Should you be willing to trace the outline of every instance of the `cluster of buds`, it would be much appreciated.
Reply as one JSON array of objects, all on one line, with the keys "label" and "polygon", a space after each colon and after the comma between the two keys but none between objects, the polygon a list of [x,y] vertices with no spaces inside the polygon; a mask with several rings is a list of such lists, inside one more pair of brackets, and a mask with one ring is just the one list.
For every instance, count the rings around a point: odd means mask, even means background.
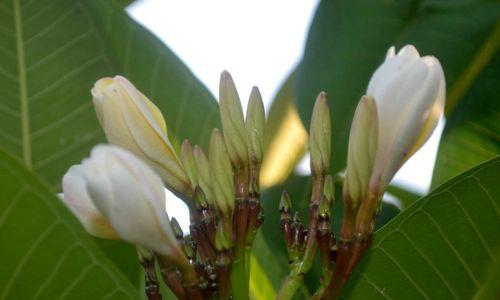
[{"label": "cluster of buds", "polygon": [[[164,281],[179,299],[205,299],[217,296],[221,299],[248,299],[249,254],[255,236],[264,218],[260,202],[259,175],[263,153],[262,147],[265,122],[264,106],[258,89],[253,87],[245,119],[232,77],[225,70],[220,77],[220,108],[222,131],[213,129],[207,157],[201,147],[184,140],[177,154],[168,137],[166,123],[159,109],[126,79],[120,76],[99,79],[92,90],[93,101],[97,116],[110,145],[98,145],[92,150],[90,158],[84,159],[82,163],[71,167],[63,178],[63,192],[60,196],[62,200],[90,234],[103,238],[120,239],[137,245],[139,259],[145,271],[146,293],[149,299],[161,299],[155,267],[158,262]],[[176,220],[170,220],[166,211],[165,187],[170,190],[186,202],[189,208],[191,222],[189,236],[185,236]],[[239,289],[231,288],[232,282],[238,282]]]},{"label": "cluster of buds", "polygon": [[332,176],[328,174],[331,154],[331,120],[326,93],[322,92],[317,97],[312,113],[309,137],[309,147],[311,155],[310,165],[312,176],[312,187],[309,211],[309,219],[307,228],[303,225],[298,212],[291,218],[292,210],[290,197],[287,191],[283,191],[279,207],[281,215],[280,223],[289,257],[290,273],[283,283],[279,292],[278,299],[289,299],[300,285],[306,272],[311,268],[318,250],[321,257],[323,272],[323,281],[328,281],[336,256],[336,242],[331,227],[331,210],[334,198],[334,190]]},{"label": "cluster of buds", "polygon": [[[213,129],[207,156],[200,147],[184,140],[178,154],[168,139],[166,123],[159,109],[127,80],[120,76],[98,80],[92,91],[95,110],[110,145],[97,145],[82,163],[71,167],[63,178],[61,199],[89,233],[102,238],[121,239],[138,246],[138,257],[145,271],[146,293],[149,299],[161,299],[156,268],[159,264],[162,279],[179,299],[248,299],[250,253],[255,234],[264,220],[260,200],[259,174],[263,157],[263,138],[266,116],[258,88],[252,88],[247,113],[244,117],[238,94],[231,76],[225,71],[221,74],[219,102],[222,130]],[[313,109],[309,137],[311,160],[312,186],[307,227],[303,224],[298,213],[293,214],[290,196],[284,190],[279,206],[281,216],[280,223],[289,257],[290,271],[278,293],[278,299],[291,299],[319,253],[322,264],[322,283],[314,298],[336,299],[351,273],[370,244],[374,228],[374,219],[379,210],[382,196],[389,183],[402,164],[422,146],[435,128],[444,108],[445,94],[444,74],[439,61],[433,57],[421,57],[415,48],[409,44],[396,54],[394,47],[390,48],[384,62],[373,74],[365,95],[361,97],[352,121],[343,191],[343,217],[339,237],[333,235],[331,213],[334,196],[333,178],[328,172],[331,154],[331,121],[326,93],[320,92]],[[185,201],[190,210],[190,236],[185,236],[176,220],[170,220],[165,209],[165,187]]]},{"label": "cluster of buds", "polygon": [[347,163],[343,191],[344,214],[340,233],[338,257],[333,275],[323,294],[324,299],[339,298],[342,287],[370,244],[375,226],[374,220],[381,207],[381,199],[389,183],[400,168],[427,140],[435,128],[443,112],[445,103],[445,82],[443,70],[438,60],[431,56],[421,57],[413,45],[407,45],[396,54],[395,48],[391,47],[388,51],[384,62],[374,73],[368,85],[367,91],[358,104],[352,123],[349,140]]},{"label": "cluster of buds", "polygon": [[278,299],[291,299],[305,273],[310,267],[314,252],[319,249],[323,269],[321,287],[312,298],[335,299],[340,296],[340,291],[371,242],[374,227],[375,215],[380,211],[382,195],[398,169],[427,141],[443,112],[445,99],[445,84],[443,71],[438,60],[431,56],[421,57],[413,46],[407,45],[396,54],[394,46],[390,48],[383,63],[372,76],[365,95],[361,97],[353,119],[349,139],[347,163],[343,189],[343,199],[344,209],[340,237],[336,240],[331,230],[330,213],[333,196],[332,176],[326,176],[330,154],[330,122],[328,108],[322,92],[318,98],[313,110],[310,131],[310,140],[312,183],[313,187],[310,205],[309,228],[305,230],[297,214],[291,219],[291,203],[288,193],[284,192],[280,203],[281,219],[281,227],[289,254],[291,270],[281,287]]}]

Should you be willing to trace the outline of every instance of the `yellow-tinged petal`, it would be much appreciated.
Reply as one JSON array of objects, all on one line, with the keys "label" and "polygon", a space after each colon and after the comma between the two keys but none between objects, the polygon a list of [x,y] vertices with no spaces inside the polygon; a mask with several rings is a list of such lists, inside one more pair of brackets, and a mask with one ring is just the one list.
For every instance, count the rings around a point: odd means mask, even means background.
[{"label": "yellow-tinged petal", "polygon": [[190,182],[176,153],[167,136],[166,124],[158,108],[126,79],[120,76],[113,78],[104,78],[96,82],[92,92],[94,105],[99,119],[109,142],[122,147],[136,154],[154,169],[162,178],[169,189],[184,199],[189,199],[193,192]]}]

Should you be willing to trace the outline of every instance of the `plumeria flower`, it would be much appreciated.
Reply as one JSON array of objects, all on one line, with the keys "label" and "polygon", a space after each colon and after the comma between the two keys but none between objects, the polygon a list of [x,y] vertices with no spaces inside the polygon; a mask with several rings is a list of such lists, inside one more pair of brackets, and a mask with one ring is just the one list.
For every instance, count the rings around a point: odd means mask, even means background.
[{"label": "plumeria flower", "polygon": [[421,57],[415,47],[411,45],[407,45],[396,54],[394,46],[390,48],[383,63],[372,76],[365,95],[358,105],[351,128],[346,175],[346,190],[354,202],[367,195],[368,189],[376,198],[381,195],[398,170],[427,140],[435,128],[443,112],[445,103],[445,80],[443,70],[439,61],[434,56],[427,56]]},{"label": "plumeria flower", "polygon": [[169,189],[182,198],[187,199],[192,196],[192,187],[180,161],[167,135],[167,129],[165,121],[159,109],[124,77],[117,76],[113,78],[103,78],[97,81],[91,91],[97,116],[109,143],[117,145],[130,151],[142,159],[160,175]]},{"label": "plumeria flower", "polygon": [[[96,219],[104,223],[113,230],[114,234],[125,241],[148,248],[174,261],[185,263],[185,257],[177,241],[167,214],[164,187],[162,180],[152,169],[133,154],[116,146],[108,145],[98,145],[92,149],[90,157],[83,160],[82,165],[70,168],[63,181],[64,201],[70,203],[69,207],[84,225],[86,229],[95,227],[90,227],[85,224],[94,224]],[[71,209],[75,208],[84,207],[93,213],[82,214],[80,209]]]}]

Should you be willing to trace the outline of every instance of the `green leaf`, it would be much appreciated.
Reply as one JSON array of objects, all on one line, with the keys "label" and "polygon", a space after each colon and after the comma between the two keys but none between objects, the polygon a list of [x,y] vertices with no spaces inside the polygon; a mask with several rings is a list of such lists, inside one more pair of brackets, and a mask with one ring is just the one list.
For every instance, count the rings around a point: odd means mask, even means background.
[{"label": "green leaf", "polygon": [[[456,107],[448,118],[441,140],[433,176],[433,187],[488,159],[500,154],[500,95],[497,90],[500,85],[500,52],[497,51],[491,62],[477,78],[475,82],[465,94],[462,101]],[[496,29],[495,43],[500,47],[500,24]]]},{"label": "green leaf", "polygon": [[27,166],[41,175],[56,190],[59,186],[61,177],[69,166],[79,162],[86,156],[93,145],[104,142],[104,136],[96,118],[91,101],[90,90],[96,80],[105,76],[124,75],[157,104],[164,114],[168,127],[170,137],[176,146],[182,138],[189,138],[194,143],[206,146],[210,129],[218,124],[217,104],[209,92],[171,51],[154,36],[131,19],[124,10],[112,1],[96,0],[82,1],[48,0],[2,1],[0,8],[0,91],[0,146],[22,159]]},{"label": "green leaf", "polygon": [[497,278],[500,278],[500,248],[498,248],[495,256],[494,263],[490,267],[486,274],[484,283],[475,295],[473,299],[476,300],[483,300],[496,299],[500,294],[500,283]]},{"label": "green leaf", "polygon": [[353,275],[344,292],[344,296],[350,299],[415,299],[419,298],[434,299],[471,299],[485,282],[485,272],[494,261],[496,250],[500,245],[500,236],[497,231],[500,226],[500,186],[497,181],[500,170],[500,157],[496,157],[470,170],[437,188],[427,196],[419,200],[377,232],[371,248]]},{"label": "green leaf", "polygon": [[[338,1],[322,1],[318,8],[309,33],[303,60],[300,66],[296,86],[299,112],[304,123],[308,124],[314,101],[318,93],[323,90],[328,94],[332,110],[332,128],[333,132],[332,161],[333,173],[342,170],[345,166],[349,129],[353,114],[358,101],[365,91],[371,75],[382,61],[387,50],[392,44],[399,48],[406,44],[414,44],[422,55],[434,55],[439,59],[444,69],[448,90],[454,90],[455,83],[463,84],[462,75],[468,72],[471,63],[481,50],[500,15],[500,6],[498,2],[474,0],[460,1],[453,0],[441,1],[394,1],[340,0]],[[488,65],[487,59],[480,67]],[[457,101],[461,100],[458,94]]]},{"label": "green leaf", "polygon": [[138,295],[134,288],[114,265],[103,255],[80,225],[46,185],[42,182],[17,159],[0,150],[0,188],[2,195],[0,202],[0,239],[2,243],[0,250],[0,299],[123,299],[138,299]]}]

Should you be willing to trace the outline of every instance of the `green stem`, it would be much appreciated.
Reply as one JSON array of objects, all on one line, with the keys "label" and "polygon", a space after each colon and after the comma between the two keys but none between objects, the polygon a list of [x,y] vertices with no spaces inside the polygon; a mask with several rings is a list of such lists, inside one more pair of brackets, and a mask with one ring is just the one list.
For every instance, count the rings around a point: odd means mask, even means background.
[{"label": "green stem", "polygon": [[244,248],[237,252],[232,263],[231,270],[231,287],[233,299],[238,300],[245,300],[249,299],[249,278],[247,266],[246,255]]},{"label": "green stem", "polygon": [[292,299],[292,298],[299,287],[301,287],[302,282],[303,278],[303,274],[301,273],[294,272],[292,271],[285,279],[282,284],[278,293],[276,300],[288,300]]}]

